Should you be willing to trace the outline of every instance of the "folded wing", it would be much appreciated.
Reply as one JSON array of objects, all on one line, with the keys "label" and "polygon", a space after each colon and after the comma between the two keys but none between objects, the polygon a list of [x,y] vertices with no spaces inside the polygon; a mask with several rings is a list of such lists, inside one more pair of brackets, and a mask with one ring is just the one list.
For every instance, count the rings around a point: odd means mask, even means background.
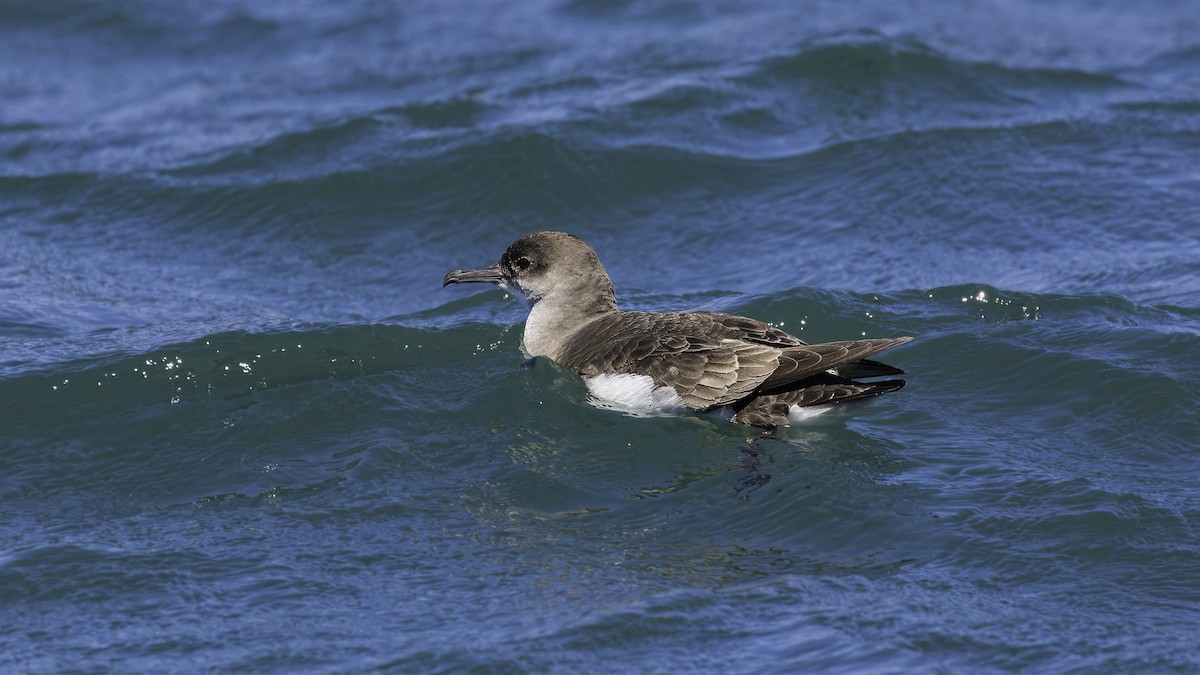
[{"label": "folded wing", "polygon": [[857,383],[850,378],[898,374],[900,370],[865,358],[908,341],[912,338],[865,339],[809,345],[778,329],[752,319],[711,312],[681,313],[652,313],[622,312],[600,318],[581,328],[555,360],[587,377],[608,373],[647,374],[658,383],[674,388],[686,406],[700,411],[730,404],[736,409],[746,409],[751,399],[769,396],[771,404],[808,406],[872,396],[903,386],[903,380],[875,383]]}]

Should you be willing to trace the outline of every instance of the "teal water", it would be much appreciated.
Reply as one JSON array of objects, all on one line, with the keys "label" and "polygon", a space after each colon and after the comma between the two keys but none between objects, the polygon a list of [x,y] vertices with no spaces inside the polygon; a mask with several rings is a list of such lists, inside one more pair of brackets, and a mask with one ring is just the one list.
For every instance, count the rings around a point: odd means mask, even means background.
[{"label": "teal water", "polygon": [[[0,555],[0,670],[12,672],[533,672],[1193,672],[1200,662],[1200,175],[1200,17],[1188,2],[1098,8],[1086,3],[826,3],[540,2],[338,3],[0,0]],[[575,375],[519,353],[524,304],[499,289],[439,288],[448,269],[488,265],[516,237],[547,227],[575,232],[597,247],[626,309],[715,309],[766,319],[810,341],[915,334],[886,360],[911,373],[905,390],[750,444],[746,429],[700,416],[637,418],[594,407]]]}]

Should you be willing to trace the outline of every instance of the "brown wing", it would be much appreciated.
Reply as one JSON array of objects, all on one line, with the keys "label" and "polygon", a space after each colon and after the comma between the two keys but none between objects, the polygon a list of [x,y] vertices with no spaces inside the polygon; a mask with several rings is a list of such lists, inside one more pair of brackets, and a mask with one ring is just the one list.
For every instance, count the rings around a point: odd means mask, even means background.
[{"label": "brown wing", "polygon": [[867,357],[879,352],[912,341],[911,337],[871,339],[832,342],[788,348],[782,351],[779,357],[779,366],[763,384],[759,393],[768,394],[790,390],[807,378],[838,367],[859,362]]},{"label": "brown wing", "polygon": [[723,326],[726,330],[724,337],[744,340],[760,344],[781,348],[799,346],[807,344],[798,338],[780,329],[774,327],[764,322],[745,317],[715,312],[695,312],[691,314],[705,317],[714,322]]},{"label": "brown wing", "polygon": [[559,362],[585,376],[613,373],[648,375],[661,384],[673,387],[687,407],[702,410],[733,403],[751,394],[778,368],[780,350],[766,345],[737,339],[712,337],[723,333],[711,317],[705,314],[687,314],[622,312],[593,322],[572,337],[571,344],[558,355]]},{"label": "brown wing", "polygon": [[749,412],[750,399],[763,399],[757,407],[787,409],[788,405],[808,406],[861,398],[900,388],[903,380],[861,384],[829,371],[840,368],[882,374],[899,370],[863,359],[873,354],[907,342],[913,338],[869,339],[806,345],[789,334],[752,319],[711,312],[687,313],[654,313],[620,312],[599,318],[581,329],[558,355],[558,363],[588,377],[608,373],[646,374],[661,384],[673,387],[688,407],[703,410],[729,404]]}]

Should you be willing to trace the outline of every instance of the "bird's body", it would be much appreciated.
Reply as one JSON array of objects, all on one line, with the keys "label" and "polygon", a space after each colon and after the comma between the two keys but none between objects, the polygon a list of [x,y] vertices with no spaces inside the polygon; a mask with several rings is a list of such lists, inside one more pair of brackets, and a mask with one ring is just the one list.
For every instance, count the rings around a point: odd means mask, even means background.
[{"label": "bird's body", "polygon": [[786,332],[754,319],[715,312],[628,312],[617,309],[613,284],[590,245],[574,236],[558,232],[539,232],[512,243],[497,264],[481,270],[450,272],[443,283],[488,282],[514,286],[524,292],[532,304],[524,335],[524,348],[531,357],[545,356],[582,376],[596,396],[627,406],[704,411],[729,408],[734,422],[766,427],[786,425],[798,409],[846,402],[880,395],[903,387],[905,380],[857,381],[900,374],[901,370],[868,359],[870,355],[912,340],[908,337],[856,340],[809,345]]}]

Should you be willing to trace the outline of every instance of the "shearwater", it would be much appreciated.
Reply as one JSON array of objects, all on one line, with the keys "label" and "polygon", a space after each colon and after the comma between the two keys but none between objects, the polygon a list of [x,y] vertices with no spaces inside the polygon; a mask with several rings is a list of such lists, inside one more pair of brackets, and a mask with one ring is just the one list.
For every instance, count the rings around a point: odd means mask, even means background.
[{"label": "shearwater", "polygon": [[865,339],[807,344],[787,332],[751,318],[709,311],[639,312],[618,310],[612,281],[590,244],[564,232],[544,231],[525,236],[509,246],[496,264],[478,270],[454,270],[446,275],[442,284],[486,282],[520,290],[532,304],[524,332],[524,349],[530,357],[544,356],[581,375],[597,398],[635,409],[712,411],[728,409],[734,422],[763,427],[777,427],[805,417],[806,411],[869,398],[900,389],[906,382],[901,379],[874,379],[903,374],[901,370],[866,357],[910,341],[912,337]]}]

